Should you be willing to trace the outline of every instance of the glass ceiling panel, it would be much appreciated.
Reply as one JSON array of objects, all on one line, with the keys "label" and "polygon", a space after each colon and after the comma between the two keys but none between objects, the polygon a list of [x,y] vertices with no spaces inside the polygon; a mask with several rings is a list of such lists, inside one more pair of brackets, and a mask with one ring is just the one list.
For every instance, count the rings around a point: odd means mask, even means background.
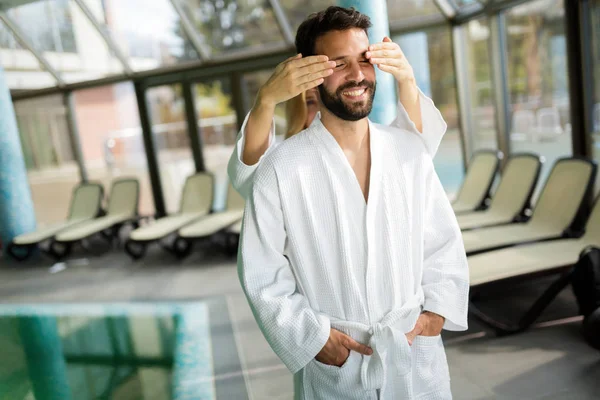
[{"label": "glass ceiling panel", "polygon": [[37,89],[56,86],[57,83],[53,76],[42,67],[32,53],[22,48],[11,32],[0,21],[0,63],[4,69],[4,73],[9,89]]},{"label": "glass ceiling panel", "polygon": [[442,15],[434,0],[387,0],[388,10],[388,17],[390,22],[401,21],[411,19],[418,17],[436,15]]},{"label": "glass ceiling panel", "polygon": [[279,0],[279,1],[287,16],[290,23],[293,35],[295,36],[297,29],[301,23],[309,14],[323,10],[329,6],[336,5],[336,0]]},{"label": "glass ceiling panel", "polygon": [[14,21],[33,46],[61,76],[64,81],[69,83],[96,79],[123,72],[123,66],[113,55],[101,36],[73,0],[44,0],[9,9],[8,14]]},{"label": "glass ceiling panel", "polygon": [[148,70],[156,68],[201,59],[185,33],[179,16],[169,0],[84,0],[89,4],[95,4],[103,9],[102,16],[100,22],[109,33],[128,61],[134,71]]},{"label": "glass ceiling panel", "polygon": [[204,43],[211,56],[226,53],[234,50],[266,47],[280,43],[285,43],[273,11],[268,0],[182,0],[183,7],[200,36],[200,40]]}]

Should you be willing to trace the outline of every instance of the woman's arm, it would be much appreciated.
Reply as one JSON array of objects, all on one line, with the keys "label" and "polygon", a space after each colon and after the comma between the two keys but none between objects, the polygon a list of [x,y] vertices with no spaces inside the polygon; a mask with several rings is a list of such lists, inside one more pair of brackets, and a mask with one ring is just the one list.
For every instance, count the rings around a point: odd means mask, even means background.
[{"label": "woman's arm", "polygon": [[[275,123],[272,116],[265,136],[264,131],[251,131],[250,135],[246,134],[252,111],[246,117],[241,129],[237,137],[234,149],[228,163],[228,175],[233,186],[245,200],[248,196],[252,179],[255,171],[262,159],[275,144]],[[262,134],[263,138],[258,137],[258,141],[263,140],[266,146],[264,150],[258,155],[258,159],[252,164],[245,163],[243,155],[246,148],[246,141],[248,137],[261,136]]]},{"label": "woman's arm", "polygon": [[447,127],[443,118],[431,100],[422,93],[417,87],[413,69],[398,44],[392,42],[389,37],[385,37],[382,42],[371,45],[366,55],[371,64],[375,65],[382,71],[392,74],[397,82],[399,97],[397,118],[392,122],[391,126],[410,131],[420,135],[425,142],[431,157],[435,155]]},{"label": "woman's arm", "polygon": [[303,58],[299,54],[286,60],[277,66],[273,74],[260,89],[253,108],[246,119],[238,137],[235,148],[228,165],[228,174],[235,189],[246,199],[248,193],[248,189],[251,182],[253,173],[261,158],[274,143],[274,124],[273,120],[275,105],[288,100],[307,90],[315,87],[322,83],[324,78],[332,73],[336,62],[328,61],[328,56],[314,56]]},{"label": "woman's arm", "polygon": [[399,86],[399,90],[400,94],[398,103],[397,118],[389,125],[412,132],[421,136],[424,141],[430,155],[433,158],[436,154],[440,144],[447,129],[447,125],[443,117],[431,99],[421,92],[419,88],[414,84],[411,88]]}]

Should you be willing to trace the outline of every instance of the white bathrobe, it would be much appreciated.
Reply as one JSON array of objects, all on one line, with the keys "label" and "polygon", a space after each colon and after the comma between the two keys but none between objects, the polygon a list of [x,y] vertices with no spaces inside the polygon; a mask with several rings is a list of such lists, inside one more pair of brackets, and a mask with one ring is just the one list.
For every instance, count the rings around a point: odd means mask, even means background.
[{"label": "white bathrobe", "polygon": [[[271,347],[294,375],[295,394],[298,399],[355,400],[376,399],[451,399],[449,373],[441,337],[417,337],[410,347],[404,334],[412,330],[420,312],[427,310],[446,317],[444,328],[450,330],[467,330],[468,275],[466,258],[459,228],[452,209],[434,169],[430,150],[423,136],[395,128],[370,123],[371,157],[370,188],[367,204],[357,179],[342,150],[317,117],[309,128],[279,145],[264,158],[255,172],[246,205],[238,258],[239,277],[258,324]],[[321,364],[314,359],[328,340],[331,326],[374,348],[373,356],[364,356],[352,351],[342,368]]]},{"label": "white bathrobe", "polygon": [[[401,102],[397,102],[397,118],[389,125],[406,130],[422,137],[426,144],[428,150],[433,157],[436,153],[440,143],[447,129],[447,125],[438,109],[434,105],[433,101],[419,90],[419,99],[421,111],[422,123],[422,134],[418,131]],[[228,174],[233,187],[241,194],[243,198],[247,198],[252,182],[253,175],[256,169],[264,157],[278,144],[275,140],[275,119],[273,121],[270,133],[270,142],[269,147],[266,152],[259,160],[259,162],[253,165],[247,165],[243,163],[242,158],[245,140],[245,130],[249,115],[248,113],[236,140],[236,145],[228,163]],[[316,119],[320,118],[320,113],[317,113]]]}]

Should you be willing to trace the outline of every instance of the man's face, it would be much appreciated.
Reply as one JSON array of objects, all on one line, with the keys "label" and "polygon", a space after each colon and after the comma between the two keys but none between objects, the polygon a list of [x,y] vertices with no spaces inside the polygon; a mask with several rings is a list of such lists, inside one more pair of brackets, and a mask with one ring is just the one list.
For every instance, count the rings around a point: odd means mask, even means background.
[{"label": "man's face", "polygon": [[319,91],[323,105],[332,113],[341,119],[348,121],[356,121],[367,117],[371,111],[376,88],[375,72],[374,67],[365,57],[369,44],[368,37],[362,29],[352,29],[343,31],[331,31],[317,39],[315,46],[316,54],[329,56],[329,60],[336,61],[337,64],[332,75],[325,78],[323,84],[319,86]]}]

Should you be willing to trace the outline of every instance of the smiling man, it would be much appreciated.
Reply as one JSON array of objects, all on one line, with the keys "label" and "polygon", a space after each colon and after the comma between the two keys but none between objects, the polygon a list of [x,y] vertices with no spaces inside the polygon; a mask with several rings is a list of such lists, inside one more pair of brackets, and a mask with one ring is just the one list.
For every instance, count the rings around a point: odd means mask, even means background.
[{"label": "smiling man", "polygon": [[376,88],[375,67],[398,76],[391,60],[399,47],[388,39],[382,43],[370,46],[367,34],[370,18],[352,9],[331,7],[310,17],[297,29],[296,48],[305,56],[322,55],[335,62],[335,68],[319,85],[321,118],[316,118],[309,128],[282,143],[268,154],[258,167],[246,206],[238,256],[240,280],[259,326],[272,348],[294,375],[296,399],[451,399],[449,371],[440,334],[442,329],[463,330],[467,328],[468,275],[465,253],[458,225],[433,166],[431,156],[422,137],[393,126],[385,127],[368,121]]}]

